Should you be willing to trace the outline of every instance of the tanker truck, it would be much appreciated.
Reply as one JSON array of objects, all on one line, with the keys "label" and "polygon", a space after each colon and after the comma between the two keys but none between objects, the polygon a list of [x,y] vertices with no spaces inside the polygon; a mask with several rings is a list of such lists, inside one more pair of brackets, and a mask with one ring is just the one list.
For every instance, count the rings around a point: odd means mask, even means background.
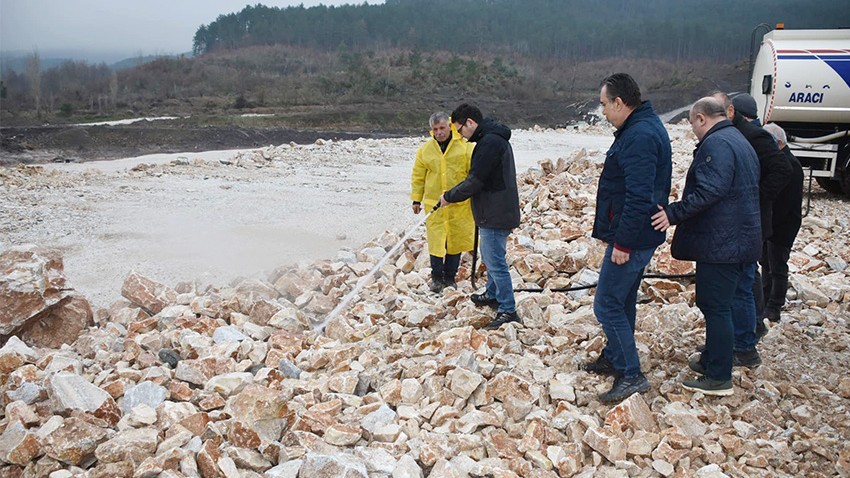
[{"label": "tanker truck", "polygon": [[[824,30],[784,30],[780,26],[764,35],[756,54],[751,51],[750,93],[756,101],[760,118],[763,123],[774,122],[786,131],[789,146],[811,177],[828,192],[850,194],[850,29]],[[756,28],[750,49],[755,51]]]}]

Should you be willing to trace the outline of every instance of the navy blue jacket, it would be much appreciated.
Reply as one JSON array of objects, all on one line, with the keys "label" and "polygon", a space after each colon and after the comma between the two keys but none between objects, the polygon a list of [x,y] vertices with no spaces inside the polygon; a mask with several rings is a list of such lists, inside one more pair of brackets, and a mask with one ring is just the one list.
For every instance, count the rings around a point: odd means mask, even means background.
[{"label": "navy blue jacket", "polygon": [[694,159],[689,168],[681,200],[670,204],[666,209],[669,222],[676,226],[670,253],[677,259],[713,263],[741,263],[758,261],[762,247],[759,199],[760,164],[754,149],[742,134],[727,120],[723,120],[710,129],[697,146]]},{"label": "navy blue jacket", "polygon": [[615,132],[615,140],[608,151],[598,185],[595,217],[592,236],[614,245],[619,249],[627,251],[657,247],[665,241],[666,234],[655,230],[651,223],[651,216],[658,212],[658,205],[667,206],[671,188],[672,152],[668,134],[649,101],[645,101],[629,115],[622,127]]},{"label": "navy blue jacket", "polygon": [[520,223],[520,211],[514,158],[512,148],[509,142],[512,133],[508,127],[485,117],[468,140],[476,143],[471,159],[470,170],[466,179],[444,194],[446,201],[454,203],[463,201],[471,197],[472,210],[476,225],[482,228],[511,229],[518,227]]}]

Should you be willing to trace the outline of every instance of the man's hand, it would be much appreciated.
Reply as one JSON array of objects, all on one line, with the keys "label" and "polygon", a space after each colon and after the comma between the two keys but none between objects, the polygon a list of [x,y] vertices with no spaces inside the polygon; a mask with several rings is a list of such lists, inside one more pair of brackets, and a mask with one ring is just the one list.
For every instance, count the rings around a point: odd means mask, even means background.
[{"label": "man's hand", "polygon": [[415,214],[419,214],[422,209],[421,204],[419,203],[413,203],[412,208],[413,213]]},{"label": "man's hand", "polygon": [[655,230],[662,231],[666,231],[670,226],[669,218],[668,217],[662,206],[658,205],[659,212],[652,216],[652,224]]},{"label": "man's hand", "polygon": [[622,251],[614,248],[612,252],[611,259],[612,262],[618,265],[624,264],[629,261],[630,256],[629,252]]},{"label": "man's hand", "polygon": [[444,195],[441,195],[440,198],[440,203],[441,207],[444,207],[450,204],[444,197]]}]

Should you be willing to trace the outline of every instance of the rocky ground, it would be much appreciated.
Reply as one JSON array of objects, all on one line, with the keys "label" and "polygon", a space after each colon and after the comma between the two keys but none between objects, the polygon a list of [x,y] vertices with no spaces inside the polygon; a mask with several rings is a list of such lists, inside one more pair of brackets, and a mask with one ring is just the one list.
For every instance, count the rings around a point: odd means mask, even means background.
[{"label": "rocky ground", "polygon": [[[4,416],[0,424],[0,459],[4,476],[329,477],[429,477],[850,476],[850,379],[845,372],[848,355],[850,202],[818,191],[792,254],[792,286],[783,316],[761,343],[762,366],[734,371],[735,395],[715,399],[684,391],[678,384],[690,375],[686,359],[703,338],[703,321],[695,304],[691,282],[648,278],[641,288],[636,341],[652,390],[611,407],[595,400],[611,383],[579,370],[581,362],[595,358],[605,341],[592,312],[592,291],[517,293],[522,322],[493,332],[477,328],[490,317],[468,301],[470,264],[465,258],[458,287],[437,295],[429,292],[425,241],[418,235],[365,286],[354,306],[326,322],[329,312],[400,238],[400,232],[377,233],[357,247],[341,250],[330,259],[277,267],[258,278],[160,283],[136,273],[124,277],[121,300],[94,311],[95,324],[72,345],[56,349],[31,347],[12,337],[0,351]],[[589,236],[602,150],[593,149],[545,162],[520,177],[524,224],[511,236],[508,253],[516,288],[555,287],[594,283],[604,248]],[[219,186],[237,187],[232,171],[278,169],[306,155],[284,146],[242,154],[226,162],[185,160],[136,167],[120,180],[143,188],[148,180],[198,167],[210,181],[227,176]],[[66,173],[20,167],[0,173],[6,205],[3,223],[37,228],[26,203],[63,187],[70,176],[94,184],[117,177],[102,172]],[[685,125],[669,126],[674,143],[674,195],[679,193],[694,141]],[[672,260],[665,245],[650,264],[649,273],[690,272],[692,265]],[[348,148],[373,148],[367,141],[312,145],[320,156]],[[367,151],[393,149],[386,143]]]}]

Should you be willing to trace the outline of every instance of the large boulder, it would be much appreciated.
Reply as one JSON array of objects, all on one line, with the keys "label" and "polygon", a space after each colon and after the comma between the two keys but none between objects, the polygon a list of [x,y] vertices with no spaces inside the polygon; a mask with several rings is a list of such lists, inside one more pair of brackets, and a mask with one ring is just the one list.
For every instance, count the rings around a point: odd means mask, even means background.
[{"label": "large boulder", "polygon": [[16,335],[29,344],[35,346],[57,348],[64,343],[72,343],[93,320],[93,313],[88,301],[69,287],[64,276],[63,261],[59,251],[32,245],[22,245],[9,248],[0,252],[0,343],[5,343],[9,336]]},{"label": "large boulder", "polygon": [[71,344],[79,337],[86,328],[93,324],[93,312],[88,300],[79,295],[72,295],[30,322],[18,334],[24,342],[39,347],[58,348],[63,344]]}]

